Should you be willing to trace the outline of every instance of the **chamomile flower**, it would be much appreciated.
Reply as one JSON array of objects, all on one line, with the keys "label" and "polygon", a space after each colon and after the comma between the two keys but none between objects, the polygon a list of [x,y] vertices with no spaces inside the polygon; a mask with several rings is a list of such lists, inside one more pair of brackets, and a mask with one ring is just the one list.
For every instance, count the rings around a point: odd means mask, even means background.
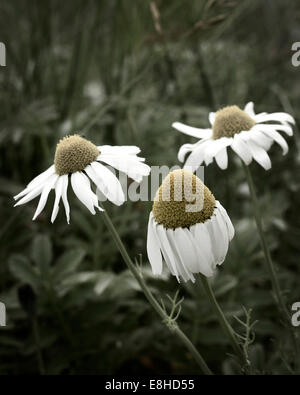
[{"label": "chamomile flower", "polygon": [[194,273],[201,273],[207,277],[213,276],[217,266],[224,262],[228,249],[229,243],[234,235],[234,228],[226,211],[200,179],[191,172],[179,169],[172,172],[166,177],[157,192],[154,201],[153,208],[149,216],[147,242],[147,253],[154,275],[162,274],[163,263],[162,258],[163,257],[171,273],[176,277],[179,282],[181,277],[185,282],[189,280],[195,281]]},{"label": "chamomile flower", "polygon": [[14,197],[15,200],[21,199],[14,206],[25,204],[41,194],[38,205],[32,220],[35,220],[45,207],[50,191],[55,188],[55,200],[51,218],[52,224],[55,220],[58,213],[60,200],[62,199],[65,209],[68,224],[70,220],[70,209],[67,197],[67,192],[69,181],[70,180],[73,190],[78,199],[85,205],[92,214],[96,213],[95,208],[103,211],[98,204],[98,196],[92,191],[90,179],[96,185],[98,189],[105,197],[116,205],[124,204],[125,198],[120,182],[117,178],[104,164],[111,166],[120,171],[125,173],[131,178],[138,182],[142,181],[143,176],[148,176],[151,168],[144,163],[144,159],[137,156],[140,150],[137,146],[108,146],[110,145],[97,146],[79,135],[73,135],[63,138],[57,145],[53,165],[45,171],[32,180],[23,191]]},{"label": "chamomile flower", "polygon": [[263,113],[255,114],[253,102],[249,102],[243,110],[236,106],[232,106],[226,107],[214,113],[209,113],[209,120],[212,128],[204,129],[199,129],[176,122],[171,126],[183,133],[201,139],[195,144],[185,144],[179,149],[178,158],[183,163],[186,154],[190,153],[186,161],[185,166],[191,167],[196,170],[204,161],[207,166],[215,159],[218,166],[222,169],[226,169],[228,165],[227,147],[229,147],[243,160],[246,165],[249,165],[253,159],[258,163],[266,170],[271,169],[271,161],[267,152],[274,142],[280,145],[284,156],[288,151],[288,144],[278,131],[283,132],[290,136],[294,135],[290,124],[295,124],[294,118],[290,115],[282,112],[274,113]]}]

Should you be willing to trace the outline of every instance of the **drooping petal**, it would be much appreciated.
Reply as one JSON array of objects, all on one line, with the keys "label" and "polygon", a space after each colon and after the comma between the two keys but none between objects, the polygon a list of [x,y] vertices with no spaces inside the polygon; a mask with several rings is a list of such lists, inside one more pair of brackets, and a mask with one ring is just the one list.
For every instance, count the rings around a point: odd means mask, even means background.
[{"label": "drooping petal", "polygon": [[293,134],[293,130],[291,126],[287,124],[284,125],[280,124],[271,124],[273,125],[267,124],[258,124],[256,125],[257,129],[259,126],[260,130],[269,131],[275,130],[279,131],[283,131],[285,133],[289,136],[292,136]]},{"label": "drooping petal", "polygon": [[233,225],[227,212],[224,207],[223,207],[219,201],[216,201],[216,206],[217,208],[220,212],[223,217],[223,218],[226,223],[228,230],[229,237],[229,241],[231,241],[233,239],[235,232]]},{"label": "drooping petal", "polygon": [[48,169],[33,179],[27,186],[28,187],[34,187],[36,186],[47,179],[50,176],[55,173],[55,166],[53,165],[51,165]]},{"label": "drooping petal", "polygon": [[197,254],[194,246],[191,239],[188,236],[189,229],[177,228],[174,231],[174,235],[179,254],[183,264],[187,267],[187,269],[193,273],[199,272],[198,262],[197,258]]},{"label": "drooping petal", "polygon": [[186,125],[179,122],[176,122],[172,124],[172,127],[181,132],[185,134],[199,139],[204,138],[210,137],[212,133],[212,129],[205,129],[197,128]]},{"label": "drooping petal", "polygon": [[175,231],[172,229],[167,229],[166,231],[167,235],[173,255],[177,269],[179,273],[179,274],[186,283],[189,279],[190,280],[195,283],[195,279],[193,275],[189,270],[186,265],[184,260],[180,253],[181,252],[176,239],[175,235]]},{"label": "drooping petal", "polygon": [[16,200],[26,195],[31,192],[39,186],[44,184],[51,175],[55,173],[55,169],[53,164],[52,166],[42,173],[33,179],[22,192],[15,196],[14,197],[15,201]]},{"label": "drooping petal", "polygon": [[157,225],[156,228],[156,234],[157,234],[160,245],[160,246],[164,259],[168,266],[172,274],[176,276],[176,277],[179,283],[180,282],[179,275],[175,260],[174,255],[170,246],[169,240],[168,240],[165,228],[161,225]]},{"label": "drooping petal", "polygon": [[191,232],[192,233],[199,248],[201,248],[201,252],[204,258],[203,260],[206,264],[206,265],[211,269],[212,273],[215,266],[215,260],[212,249],[213,248],[211,239],[207,228],[205,224],[201,223],[198,223],[190,228]]},{"label": "drooping petal", "polygon": [[233,141],[231,145],[232,150],[243,160],[246,165],[248,165],[250,164],[252,160],[252,156],[250,151],[247,145],[239,135],[240,134],[236,134],[233,139]]},{"label": "drooping petal", "polygon": [[70,208],[67,197],[68,182],[68,175],[64,175],[60,177],[63,179],[62,188],[62,198],[65,209],[66,217],[68,225],[70,222]]},{"label": "drooping petal", "polygon": [[219,210],[217,208],[215,217],[213,219],[213,225],[215,229],[216,234],[218,231],[218,237],[220,245],[222,248],[222,250],[220,258],[220,262],[219,264],[223,263],[226,257],[229,245],[229,235],[227,226]]},{"label": "drooping petal", "polygon": [[147,241],[147,252],[150,264],[151,264],[152,270],[154,275],[160,275],[162,272],[162,257],[161,255],[159,242],[157,239],[157,237],[155,229],[155,225],[152,212],[151,212],[149,216],[148,226]]},{"label": "drooping petal", "polygon": [[205,150],[204,158],[206,165],[210,165],[208,164],[212,163],[213,159],[221,150],[230,145],[231,145],[233,139],[232,138],[222,137],[222,138],[214,140],[212,140],[212,142],[208,148],[206,149]]},{"label": "drooping petal", "polygon": [[136,155],[141,152],[140,148],[136,146],[120,146],[102,145],[104,146],[99,146],[97,147],[99,150],[101,154],[114,154],[112,155],[121,154],[119,153],[123,154]]},{"label": "drooping petal", "polygon": [[120,183],[116,176],[105,166],[97,162],[92,162],[85,170],[88,175],[97,186],[102,193],[111,201],[116,205],[120,205],[124,203],[125,197]]},{"label": "drooping petal", "polygon": [[184,166],[184,168],[186,168],[193,171],[197,170],[202,163],[203,162],[206,150],[213,142],[213,140],[209,139],[207,140],[202,140],[201,143],[196,146],[188,157]]},{"label": "drooping petal", "polygon": [[[212,252],[214,256],[214,266],[222,264],[224,260],[226,255],[225,250],[226,246],[228,249],[228,240],[227,243],[227,247],[226,245],[224,236],[221,231],[217,221],[216,218],[216,212],[215,215],[211,217],[211,219],[205,222],[204,226],[205,225],[209,233],[211,241],[212,251]],[[227,233],[227,228],[226,231]]]},{"label": "drooping petal", "polygon": [[55,187],[55,200],[53,209],[51,217],[51,222],[53,223],[55,220],[57,216],[59,209],[59,203],[61,198],[62,192],[63,183],[64,181],[62,177],[59,177],[56,182]]},{"label": "drooping petal", "polygon": [[280,145],[283,151],[283,155],[286,155],[288,151],[288,145],[284,138],[275,130],[268,129],[264,129],[263,126],[263,125],[260,126],[262,127],[261,129],[264,134],[273,139],[276,143]]},{"label": "drooping petal", "polygon": [[41,213],[45,206],[48,198],[48,196],[51,190],[54,186],[59,176],[58,174],[53,174],[47,179],[46,183],[43,188],[39,202],[36,210],[32,220],[35,220],[40,213]]},{"label": "drooping petal", "polygon": [[27,203],[32,200],[39,195],[40,195],[47,181],[46,182],[44,181],[45,182],[37,186],[33,189],[25,196],[14,205],[14,207]]},{"label": "drooping petal", "polygon": [[261,147],[266,151],[268,151],[273,143],[273,140],[269,137],[267,136],[255,127],[248,133],[250,139],[255,143]]},{"label": "drooping petal", "polygon": [[187,153],[192,151],[194,145],[192,144],[185,144],[181,146],[178,153],[178,159],[180,162],[184,162],[185,157]]},{"label": "drooping petal", "polygon": [[224,170],[227,169],[228,164],[228,160],[227,149],[226,147],[224,148],[216,154],[215,158],[216,162],[220,168]]},{"label": "drooping petal", "polygon": [[133,156],[131,155],[112,155],[104,154],[100,155],[98,160],[107,164],[123,172],[136,181],[140,182],[142,176],[148,176],[151,170],[149,166],[144,163],[142,163]]},{"label": "drooping petal", "polygon": [[71,184],[74,192],[77,197],[88,209],[93,215],[96,214],[94,207],[95,206],[98,208],[97,197],[91,189],[90,182],[88,178],[81,172],[76,172],[71,175]]},{"label": "drooping petal", "polygon": [[253,157],[255,161],[257,161],[265,170],[269,170],[271,167],[271,161],[267,153],[264,149],[253,142],[254,141],[249,140],[247,143]]},{"label": "drooping petal", "polygon": [[255,120],[257,123],[273,121],[275,122],[288,123],[295,124],[295,120],[294,119],[291,115],[283,112],[278,112],[276,113],[258,114],[255,116]]},{"label": "drooping petal", "polygon": [[[205,240],[197,240],[195,236],[195,231],[191,229],[184,229],[185,234],[190,240],[190,244],[186,243],[186,249],[190,245],[194,246],[194,250],[190,249],[195,253],[196,262],[190,260],[191,263],[187,262],[187,266],[189,270],[193,273],[199,273],[199,272],[207,277],[211,277],[214,273],[212,268],[211,263],[208,259],[207,254],[202,250],[207,248],[205,244],[204,246]],[[194,227],[198,225],[198,224],[192,226]]]}]

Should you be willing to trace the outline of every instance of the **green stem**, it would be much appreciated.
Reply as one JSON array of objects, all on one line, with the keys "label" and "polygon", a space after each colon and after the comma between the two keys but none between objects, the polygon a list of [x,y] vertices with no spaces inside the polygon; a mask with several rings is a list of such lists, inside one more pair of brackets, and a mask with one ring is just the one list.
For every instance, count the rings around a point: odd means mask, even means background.
[{"label": "green stem", "polygon": [[272,283],[273,290],[275,295],[276,301],[279,306],[281,310],[286,316],[290,323],[290,316],[284,301],[274,266],[272,260],[270,252],[263,229],[261,215],[258,201],[254,186],[253,180],[249,166],[246,166],[243,162],[243,165],[249,187],[250,193],[252,198],[252,202],[253,206],[255,219],[261,243],[262,248],[264,253],[265,259],[270,276]]},{"label": "green stem", "polygon": [[147,286],[134,263],[132,261],[128,254],[126,249],[119,236],[109,216],[105,210],[103,213],[106,224],[112,236],[117,247],[129,269],[139,284],[145,296],[153,308],[162,319],[162,320],[171,331],[173,333],[180,339],[193,356],[204,374],[209,375],[213,374],[202,357],[193,344],[189,339],[181,330],[176,323],[170,326],[170,318],[157,301]]},{"label": "green stem", "polygon": [[216,299],[210,284],[208,280],[204,275],[200,274],[200,276],[204,289],[214,311],[224,332],[229,339],[231,343],[233,349],[236,354],[244,367],[249,366],[249,362],[246,357],[236,338],[234,331],[229,323],[226,318],[221,308]]}]

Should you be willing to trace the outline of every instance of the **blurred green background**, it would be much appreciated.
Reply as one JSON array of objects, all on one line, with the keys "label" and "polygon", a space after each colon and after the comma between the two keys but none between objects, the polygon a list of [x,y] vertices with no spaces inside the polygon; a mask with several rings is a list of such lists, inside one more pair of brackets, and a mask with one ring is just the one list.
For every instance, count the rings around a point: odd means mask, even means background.
[{"label": "blurred green background", "polygon": [[[171,123],[178,120],[198,127],[208,127],[207,113],[229,103],[244,106],[250,99],[256,103],[255,111],[288,111],[299,121],[300,98],[298,84],[300,69],[291,65],[292,43],[300,40],[299,18],[300,9],[298,0],[185,0],[110,0],[36,1],[15,0],[0,2],[0,39],[7,47],[6,67],[0,67],[0,224],[0,300],[7,306],[7,326],[0,329],[0,374],[78,374],[125,373],[130,374],[199,373],[193,358],[170,333],[151,309],[113,244],[100,213],[92,217],[70,191],[71,225],[67,226],[62,208],[54,225],[50,224],[53,195],[37,221],[31,221],[37,201],[14,209],[12,196],[22,190],[29,181],[52,163],[57,141],[64,135],[78,131],[97,144],[139,145],[149,165],[176,165],[178,148],[184,143],[196,141],[172,130]],[[245,320],[243,308],[252,309],[252,320],[259,320],[254,328],[255,340],[248,350],[254,374],[291,373],[293,351],[272,298],[270,285],[253,219],[251,203],[240,162],[231,152],[228,171],[222,171],[214,164],[205,169],[205,183],[228,210],[237,232],[226,260],[212,283],[219,301],[237,331],[242,334],[244,329],[232,316]],[[289,304],[300,301],[299,132],[295,126],[295,137],[288,138],[289,154],[283,158],[280,146],[274,145],[270,151],[273,167],[268,173],[253,162],[251,168],[262,207],[267,234],[282,286]],[[156,296],[173,295],[178,288],[185,299],[179,323],[200,351],[213,371],[222,374],[236,373],[236,369],[230,348],[199,285],[180,285],[166,273],[160,280],[152,277],[145,252],[147,223],[151,202],[127,202],[122,207],[106,206],[133,258],[142,255],[145,278]]]}]

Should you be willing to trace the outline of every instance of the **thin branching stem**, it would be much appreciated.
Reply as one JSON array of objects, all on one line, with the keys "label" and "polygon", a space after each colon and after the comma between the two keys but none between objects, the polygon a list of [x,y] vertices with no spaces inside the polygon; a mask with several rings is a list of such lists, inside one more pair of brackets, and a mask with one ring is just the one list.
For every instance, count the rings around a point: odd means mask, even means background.
[{"label": "thin branching stem", "polygon": [[201,282],[202,280],[203,287],[210,303],[223,330],[225,334],[228,338],[236,355],[240,361],[241,365],[242,365],[243,369],[250,364],[240,345],[238,341],[235,333],[233,329],[226,318],[220,306],[215,297],[214,293],[208,280],[204,275],[200,274]]},{"label": "thin branching stem", "polygon": [[[178,337],[193,356],[195,360],[204,374],[209,375],[213,374],[207,365],[205,361],[188,337],[185,335],[179,327],[174,318],[171,317],[167,314],[165,309],[159,304],[146,284],[144,280],[136,266],[132,261],[125,247],[120,238],[118,233],[106,211],[104,211],[103,214],[105,222],[112,236],[117,247],[129,269],[139,284],[145,296],[155,311],[160,316],[162,320],[171,331],[173,333]],[[176,304],[176,301],[173,303]]]}]

